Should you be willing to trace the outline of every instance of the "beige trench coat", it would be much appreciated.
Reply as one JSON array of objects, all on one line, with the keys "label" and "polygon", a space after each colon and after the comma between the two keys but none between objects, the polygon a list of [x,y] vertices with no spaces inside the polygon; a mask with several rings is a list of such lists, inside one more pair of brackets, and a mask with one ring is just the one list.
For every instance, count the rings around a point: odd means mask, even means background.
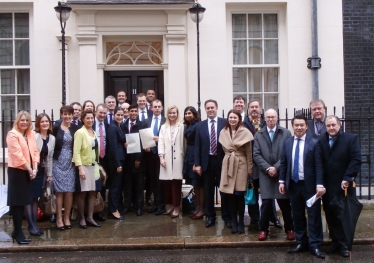
[{"label": "beige trench coat", "polygon": [[177,123],[175,129],[175,140],[173,146],[171,139],[170,126],[165,124],[161,126],[161,129],[159,134],[158,151],[158,155],[164,155],[164,159],[166,163],[166,168],[160,166],[160,171],[159,180],[171,180],[175,179],[178,180],[182,180],[183,178],[182,172],[183,168],[183,163],[185,150],[184,135],[184,127],[182,123]]},{"label": "beige trench coat", "polygon": [[220,134],[219,141],[222,145],[225,155],[223,160],[221,176],[220,187],[220,191],[225,193],[232,194],[234,193],[234,190],[239,191],[246,191],[247,186],[247,182],[248,176],[252,176],[252,144],[253,136],[249,130],[244,127],[239,127],[239,128],[233,138],[231,138],[229,129],[223,129]]}]

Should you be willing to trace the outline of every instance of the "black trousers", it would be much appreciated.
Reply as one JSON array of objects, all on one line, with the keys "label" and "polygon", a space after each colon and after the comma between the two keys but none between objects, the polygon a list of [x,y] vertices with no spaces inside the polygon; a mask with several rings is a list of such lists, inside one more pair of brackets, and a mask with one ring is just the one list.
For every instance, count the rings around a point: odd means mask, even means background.
[{"label": "black trousers", "polygon": [[111,171],[106,156],[104,156],[104,158],[99,157],[99,162],[102,167],[103,167],[107,174],[107,177],[106,186],[102,186],[100,193],[104,201],[106,200],[106,191],[109,187],[111,178]]},{"label": "black trousers", "polygon": [[117,167],[116,163],[112,160],[110,160],[109,163],[110,176],[111,178],[109,186],[108,201],[108,209],[109,213],[113,213],[120,209],[120,201],[119,203],[122,187],[122,183],[124,175],[125,165],[125,161],[121,161],[122,171],[123,172],[118,173],[117,171]]},{"label": "black trousers", "polygon": [[256,197],[256,203],[252,205],[248,205],[248,212],[251,219],[251,224],[253,224],[260,221],[260,212],[258,200],[259,200],[259,179],[254,179],[253,182],[254,189],[254,193]]},{"label": "black trousers", "polygon": [[[319,248],[323,241],[323,234],[321,212],[321,200],[316,201],[312,207],[306,207],[306,201],[313,196],[311,196],[307,193],[304,180],[301,180],[296,183],[291,179],[289,188],[292,214],[296,239],[299,244],[306,245],[309,243],[309,247],[313,249]],[[306,219],[305,214],[305,209],[307,210],[308,220]],[[307,228],[309,231],[309,240],[307,234]]]},{"label": "black trousers", "polygon": [[[205,211],[206,218],[211,219],[216,219],[216,214],[214,204],[215,187],[219,187],[221,174],[221,167],[219,164],[217,156],[209,155],[209,161],[207,169],[202,173],[204,184]],[[229,202],[227,194],[220,192],[221,196],[221,207],[222,219],[225,221],[231,221],[231,217],[230,213]]]},{"label": "black trousers", "polygon": [[153,152],[147,154],[147,160],[149,179],[151,192],[153,192],[154,196],[154,206],[155,206],[159,209],[163,209],[165,208],[164,197],[164,184],[163,182],[159,180],[160,166],[160,160],[158,154],[154,154]]},{"label": "black trousers", "polygon": [[[262,199],[261,212],[260,226],[260,230],[263,231],[267,232],[269,227],[269,222],[271,219],[273,215],[273,209],[274,199]],[[284,227],[285,231],[295,230],[294,229],[293,221],[292,219],[291,210],[290,199],[277,199],[278,204],[282,212],[283,217],[284,221]]]},{"label": "black trousers", "polygon": [[[126,169],[124,175],[123,185],[124,199],[124,208],[126,208],[130,209],[131,207],[132,202],[136,202],[132,204],[138,209],[139,209],[143,208],[144,200],[144,172],[133,172],[132,167],[133,166],[132,162],[126,160],[125,165]],[[132,200],[134,190],[135,200]]]}]

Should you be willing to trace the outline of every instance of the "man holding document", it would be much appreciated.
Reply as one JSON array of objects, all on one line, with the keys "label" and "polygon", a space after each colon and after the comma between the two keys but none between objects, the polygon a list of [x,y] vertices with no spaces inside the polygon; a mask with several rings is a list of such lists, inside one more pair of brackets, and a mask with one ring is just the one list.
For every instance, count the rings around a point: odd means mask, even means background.
[{"label": "man holding document", "polygon": [[124,193],[124,208],[121,214],[126,214],[130,211],[132,200],[132,190],[135,189],[136,203],[132,205],[136,206],[136,212],[137,216],[141,216],[143,213],[143,206],[144,200],[143,196],[144,182],[144,177],[145,167],[144,156],[140,140],[139,134],[139,130],[146,128],[146,126],[144,122],[139,121],[138,116],[138,112],[137,105],[129,106],[129,119],[125,122],[121,124],[121,128],[126,135],[127,149],[126,157],[125,162],[125,169],[123,189]]},{"label": "man holding document", "polygon": [[[157,146],[159,138],[159,134],[161,127],[166,121],[165,117],[161,115],[163,109],[162,102],[157,99],[152,101],[152,106],[153,116],[145,120],[146,127],[150,129],[152,133],[154,142],[155,142],[156,146],[152,147],[147,147],[145,148],[147,164],[147,171],[150,177],[150,184],[151,190],[154,194],[154,200],[152,208],[148,209],[147,213],[153,213],[156,215],[160,215],[165,212],[164,195],[163,184],[159,181],[160,165],[160,161]],[[144,142],[143,145],[144,148]]]},{"label": "man holding document", "polygon": [[[288,250],[289,253],[297,253],[309,250],[312,255],[324,259],[325,255],[319,250],[319,246],[323,243],[323,236],[321,212],[321,200],[319,199],[310,207],[306,207],[306,201],[315,195],[322,196],[325,192],[323,176],[323,168],[320,148],[317,140],[305,135],[308,127],[306,117],[297,114],[291,121],[294,132],[294,136],[286,139],[284,143],[281,158],[279,177],[279,190],[281,194],[285,194],[287,189],[290,196],[292,214],[297,243],[296,247]],[[305,215],[305,208],[307,209],[308,219],[308,224]],[[307,225],[309,232],[309,239],[307,233]]]}]

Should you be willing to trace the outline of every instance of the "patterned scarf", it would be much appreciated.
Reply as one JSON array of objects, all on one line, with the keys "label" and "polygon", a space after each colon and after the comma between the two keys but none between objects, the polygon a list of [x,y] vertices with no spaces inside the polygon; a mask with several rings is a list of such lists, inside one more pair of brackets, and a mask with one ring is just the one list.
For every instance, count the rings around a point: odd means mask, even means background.
[{"label": "patterned scarf", "polygon": [[261,122],[260,118],[255,119],[251,117],[250,120],[251,121],[253,128],[254,126],[254,131],[256,132],[260,130],[261,128]]}]

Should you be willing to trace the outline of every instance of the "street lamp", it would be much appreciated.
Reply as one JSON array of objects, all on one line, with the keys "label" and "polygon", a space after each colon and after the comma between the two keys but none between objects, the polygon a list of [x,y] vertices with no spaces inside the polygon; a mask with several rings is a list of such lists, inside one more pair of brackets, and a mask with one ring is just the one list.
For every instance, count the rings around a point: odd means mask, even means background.
[{"label": "street lamp", "polygon": [[195,3],[189,10],[192,21],[196,23],[197,29],[197,60],[198,80],[198,111],[201,117],[201,112],[200,105],[201,107],[200,94],[200,53],[199,34],[199,24],[202,20],[206,9],[199,4],[197,0],[195,0]]},{"label": "street lamp", "polygon": [[65,70],[65,33],[66,21],[69,19],[72,8],[68,6],[66,2],[62,2],[58,1],[58,6],[54,7],[56,14],[57,18],[60,22],[61,28],[62,38],[61,36],[62,50],[62,105],[64,106],[66,103],[66,91]]}]

